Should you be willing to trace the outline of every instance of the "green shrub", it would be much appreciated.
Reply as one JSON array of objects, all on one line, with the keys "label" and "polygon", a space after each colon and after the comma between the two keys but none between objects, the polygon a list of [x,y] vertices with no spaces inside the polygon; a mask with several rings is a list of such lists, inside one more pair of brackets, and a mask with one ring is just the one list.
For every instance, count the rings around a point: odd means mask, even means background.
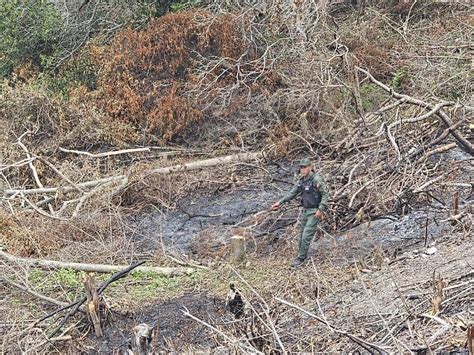
[{"label": "green shrub", "polygon": [[59,36],[61,32],[62,24],[62,20],[60,15],[54,5],[44,0],[30,1],[8,0],[0,0],[0,77],[4,77],[10,75],[15,67],[22,63],[30,62],[41,68],[47,68],[51,63],[52,59],[59,51]]},{"label": "green shrub", "polygon": [[393,89],[395,91],[400,91],[401,88],[404,81],[406,81],[406,80],[408,76],[408,72],[406,68],[401,68],[403,69],[398,70],[393,76],[391,80],[390,85]]},{"label": "green shrub", "polygon": [[384,91],[374,84],[368,83],[360,86],[360,94],[362,101],[362,105],[365,111],[371,111],[383,100],[384,96]]}]

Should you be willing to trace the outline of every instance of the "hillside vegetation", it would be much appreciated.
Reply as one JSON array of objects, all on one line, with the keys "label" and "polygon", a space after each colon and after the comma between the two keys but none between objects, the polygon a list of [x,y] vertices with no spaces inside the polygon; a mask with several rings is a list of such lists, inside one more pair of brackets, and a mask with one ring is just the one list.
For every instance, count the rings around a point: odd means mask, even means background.
[{"label": "hillside vegetation", "polygon": [[[194,272],[172,277],[139,271],[109,286],[101,299],[104,337],[94,338],[90,320],[78,311],[56,330],[62,313],[36,325],[35,320],[82,295],[86,273],[66,268],[42,268],[12,259],[0,259],[4,315],[0,317],[3,352],[117,351],[134,326],[139,322],[160,323],[152,349],[159,350],[274,352],[312,351],[427,352],[467,348],[473,324],[472,301],[473,292],[472,223],[473,90],[472,39],[474,22],[468,2],[372,1],[260,1],[252,5],[243,1],[34,1],[0,0],[0,188],[4,191],[0,206],[0,252],[14,257],[122,265],[141,260],[158,267],[191,267]],[[297,271],[287,269],[296,242],[295,205],[278,214],[266,211],[293,183],[292,163],[305,155],[313,159],[316,169],[325,176],[332,194],[323,225],[322,244],[313,243],[312,263]],[[381,221],[413,225],[419,210],[424,211],[425,235],[412,233],[413,242],[383,244]],[[234,320],[223,305],[230,281],[238,285],[251,307],[243,320]],[[239,228],[246,230],[248,262],[234,268],[229,265],[229,238]],[[442,250],[432,258],[433,269],[418,262],[423,254],[418,243]],[[412,300],[400,285],[402,281],[420,286]],[[288,313],[289,303],[314,313]],[[381,244],[366,249],[366,237]],[[359,292],[364,301],[346,300]],[[437,232],[428,237],[429,222]],[[419,270],[418,279],[404,279]],[[443,264],[452,257],[452,268]],[[372,292],[376,303],[368,303]]]}]

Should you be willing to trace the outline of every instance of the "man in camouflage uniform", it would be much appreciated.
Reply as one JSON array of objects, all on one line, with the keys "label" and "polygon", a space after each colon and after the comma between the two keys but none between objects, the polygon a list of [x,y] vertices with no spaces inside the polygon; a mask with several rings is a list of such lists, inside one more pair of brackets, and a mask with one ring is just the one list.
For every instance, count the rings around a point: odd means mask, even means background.
[{"label": "man in camouflage uniform", "polygon": [[271,206],[275,211],[284,203],[288,202],[296,197],[301,195],[302,210],[300,216],[300,229],[299,252],[298,256],[293,260],[292,267],[298,267],[304,262],[307,256],[310,244],[317,230],[319,222],[323,217],[323,212],[326,210],[329,196],[327,185],[323,177],[315,173],[312,169],[311,163],[309,159],[305,158],[299,162],[300,178],[287,195]]}]

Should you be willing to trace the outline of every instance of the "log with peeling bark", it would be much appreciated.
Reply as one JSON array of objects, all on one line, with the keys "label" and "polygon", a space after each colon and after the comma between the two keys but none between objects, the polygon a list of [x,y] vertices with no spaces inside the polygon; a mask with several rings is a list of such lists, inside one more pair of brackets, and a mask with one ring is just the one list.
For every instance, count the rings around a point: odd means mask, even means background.
[{"label": "log with peeling bark", "polygon": [[[16,263],[47,268],[66,268],[90,272],[106,273],[120,271],[128,266],[122,265],[92,264],[69,262],[65,262],[43,259],[23,258],[15,256],[0,250],[0,257],[13,263]],[[184,274],[190,274],[194,272],[195,268],[177,267],[152,267],[154,266],[147,267],[141,266],[136,269],[137,271],[148,272],[153,272],[163,276],[172,276]]]},{"label": "log with peeling bark", "polygon": [[261,159],[265,157],[264,152],[254,152],[252,153],[243,153],[232,155],[225,156],[202,160],[194,161],[183,164],[175,165],[168,167],[164,167],[151,170],[146,173],[146,175],[157,174],[168,174],[176,172],[195,170],[219,165],[223,165],[238,162],[244,162],[248,161]]}]

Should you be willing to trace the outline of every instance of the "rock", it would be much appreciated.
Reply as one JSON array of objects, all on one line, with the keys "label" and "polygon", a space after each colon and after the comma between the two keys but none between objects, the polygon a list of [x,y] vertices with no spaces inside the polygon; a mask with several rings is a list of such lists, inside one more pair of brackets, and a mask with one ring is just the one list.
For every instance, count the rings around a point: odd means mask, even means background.
[{"label": "rock", "polygon": [[436,253],[437,252],[437,248],[433,246],[429,248],[427,248],[424,252],[424,254],[428,255],[432,255]]}]

